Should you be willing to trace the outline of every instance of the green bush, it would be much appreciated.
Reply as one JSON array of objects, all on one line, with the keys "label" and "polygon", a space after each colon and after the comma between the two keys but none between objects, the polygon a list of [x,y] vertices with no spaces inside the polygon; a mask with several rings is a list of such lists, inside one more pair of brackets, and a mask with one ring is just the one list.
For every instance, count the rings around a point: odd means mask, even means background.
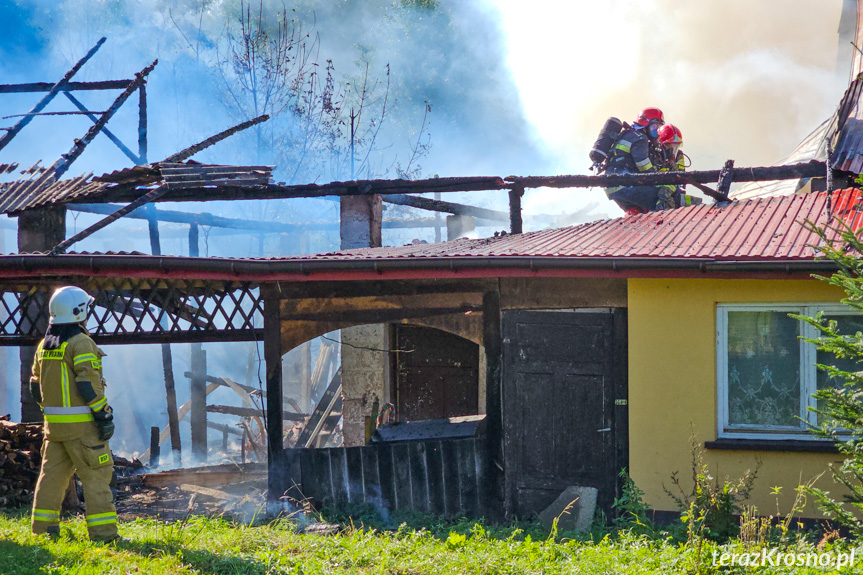
[{"label": "green bush", "polygon": [[[817,436],[835,441],[839,450],[846,457],[840,466],[830,465],[832,477],[849,491],[842,501],[837,501],[828,491],[808,486],[807,491],[815,496],[823,513],[848,528],[855,538],[863,537],[863,522],[858,518],[863,511],[863,371],[844,371],[835,366],[818,364],[817,368],[825,371],[833,378],[842,382],[840,387],[824,387],[814,394],[818,407],[811,409],[819,414],[820,426],[812,426],[812,432]],[[844,290],[846,295],[841,301],[851,309],[863,314],[863,242],[857,233],[840,220],[835,220],[835,224],[820,228],[807,220],[807,228],[819,236],[821,243],[814,248],[837,265],[838,271],[829,277],[814,275],[819,279]],[[863,333],[841,334],[838,322],[834,320],[826,321],[820,312],[816,317],[792,316],[808,323],[819,331],[820,337],[810,341],[818,346],[819,350],[827,352],[839,359],[849,359],[858,363],[863,360]]]}]

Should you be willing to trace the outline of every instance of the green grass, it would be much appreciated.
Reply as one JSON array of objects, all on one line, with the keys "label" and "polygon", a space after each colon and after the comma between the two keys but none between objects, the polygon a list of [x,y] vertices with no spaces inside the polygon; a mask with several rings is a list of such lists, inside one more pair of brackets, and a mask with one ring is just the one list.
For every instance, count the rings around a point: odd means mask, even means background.
[{"label": "green grass", "polygon": [[[60,539],[31,535],[26,512],[0,512],[0,573],[5,575],[64,574],[190,573],[259,575],[288,573],[305,574],[343,573],[400,575],[439,574],[469,574],[582,573],[586,574],[693,573],[700,571],[694,550],[670,539],[658,540],[635,536],[628,533],[583,535],[580,539],[552,538],[535,526],[527,530],[512,527],[490,529],[464,521],[446,523],[434,519],[427,530],[404,525],[393,531],[380,531],[349,524],[337,535],[300,534],[290,521],[282,520],[254,526],[236,524],[220,519],[193,518],[171,524],[148,519],[120,524],[121,534],[126,540],[115,544],[91,543],[81,518],[64,522]],[[710,573],[710,552],[717,548],[708,542],[703,549],[702,572]],[[730,571],[740,573],[788,573],[793,571],[756,568]]]}]

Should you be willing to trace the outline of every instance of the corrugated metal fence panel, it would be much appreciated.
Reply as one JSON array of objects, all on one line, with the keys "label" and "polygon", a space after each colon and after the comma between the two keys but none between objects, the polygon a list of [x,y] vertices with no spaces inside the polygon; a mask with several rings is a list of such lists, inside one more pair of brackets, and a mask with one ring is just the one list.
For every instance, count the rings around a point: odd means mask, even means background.
[{"label": "corrugated metal fence panel", "polygon": [[372,444],[359,447],[300,450],[303,494],[318,505],[331,505],[338,509],[358,503],[372,504],[380,511],[411,510],[449,516],[463,515],[468,517],[497,516],[501,511],[489,508],[493,499],[490,494],[491,483],[488,479],[486,470],[485,439],[466,439]]}]

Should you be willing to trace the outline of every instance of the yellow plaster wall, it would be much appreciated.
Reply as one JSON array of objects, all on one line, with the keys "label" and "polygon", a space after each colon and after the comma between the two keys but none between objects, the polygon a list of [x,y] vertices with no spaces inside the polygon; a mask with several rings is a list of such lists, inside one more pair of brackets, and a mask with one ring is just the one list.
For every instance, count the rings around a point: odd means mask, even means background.
[{"label": "yellow plaster wall", "polygon": [[[670,478],[673,471],[678,471],[687,488],[691,488],[691,436],[694,431],[698,443],[717,439],[716,314],[716,303],[785,302],[836,302],[843,296],[841,291],[818,280],[748,280],[630,279],[628,284],[629,352],[630,470],[635,483],[646,492],[646,503],[658,510],[676,510],[674,503],[664,492],[663,484],[671,488]],[[772,486],[783,486],[780,505],[784,512],[791,507],[796,485],[827,470],[828,463],[840,459],[834,454],[707,450],[704,457],[716,477],[738,477],[748,468],[754,468],[758,457],[762,462],[751,501],[764,514],[776,512],[776,497],[770,494]],[[817,485],[839,494],[827,472]],[[801,515],[819,518],[819,511],[811,503]]]}]

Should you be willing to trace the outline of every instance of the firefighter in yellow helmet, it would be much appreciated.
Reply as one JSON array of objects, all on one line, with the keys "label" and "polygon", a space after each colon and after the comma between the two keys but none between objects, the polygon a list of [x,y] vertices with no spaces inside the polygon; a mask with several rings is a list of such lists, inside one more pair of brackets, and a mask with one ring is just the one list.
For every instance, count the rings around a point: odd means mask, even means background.
[{"label": "firefighter in yellow helmet", "polygon": [[91,539],[109,541],[118,538],[116,511],[110,486],[113,472],[113,461],[108,442],[114,431],[113,414],[105,396],[105,382],[102,376],[102,352],[89,336],[84,325],[93,298],[81,288],[68,286],[56,289],[49,302],[50,321],[44,338],[37,346],[30,383],[31,392],[42,408],[44,416],[44,437],[41,469],[37,484],[32,514],[32,529],[34,533],[58,534],[62,500],[71,477],[76,471],[83,485],[88,533]]}]

